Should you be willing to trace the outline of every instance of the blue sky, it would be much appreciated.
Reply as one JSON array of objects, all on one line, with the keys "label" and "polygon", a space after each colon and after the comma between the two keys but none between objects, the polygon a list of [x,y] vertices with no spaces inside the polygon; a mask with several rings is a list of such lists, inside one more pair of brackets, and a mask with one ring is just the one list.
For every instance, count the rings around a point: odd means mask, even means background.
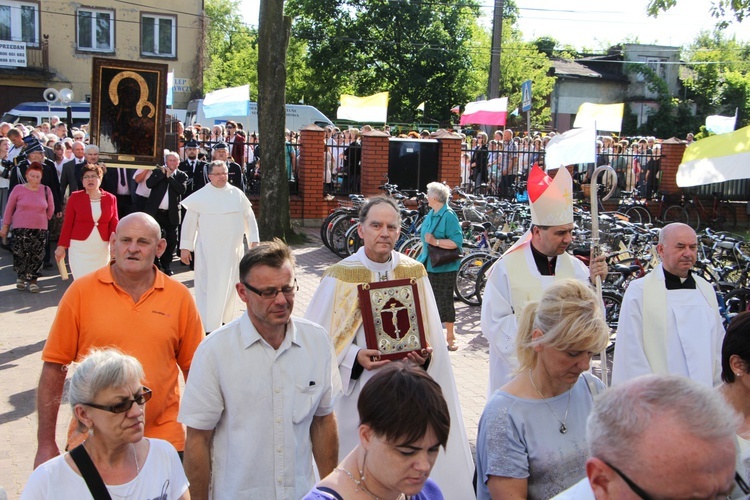
[{"label": "blue sky", "polygon": [[[650,43],[679,46],[689,44],[701,30],[711,30],[716,20],[709,15],[711,0],[678,0],[678,5],[656,19],[646,16],[647,0],[569,0],[554,2],[547,0],[516,0],[520,13],[519,24],[525,38],[530,40],[543,35],[549,35],[561,42],[580,48],[584,47],[596,49],[627,40],[632,41],[637,38],[640,43]],[[259,0],[241,0],[247,24],[257,25]],[[728,31],[744,41],[750,40],[750,25],[746,21],[741,31],[741,25],[733,25]],[[485,22],[490,24],[494,0],[480,0]]]}]

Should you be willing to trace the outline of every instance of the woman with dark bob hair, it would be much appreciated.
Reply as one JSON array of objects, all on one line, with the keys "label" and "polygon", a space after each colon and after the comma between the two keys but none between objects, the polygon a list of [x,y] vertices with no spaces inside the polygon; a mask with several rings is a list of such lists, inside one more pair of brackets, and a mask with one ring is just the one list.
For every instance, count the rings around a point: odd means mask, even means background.
[{"label": "woman with dark bob hair", "polygon": [[138,360],[113,348],[91,350],[77,366],[69,384],[68,398],[80,430],[88,434],[86,440],[68,453],[54,457],[34,470],[21,496],[21,500],[52,499],[97,499],[112,498],[189,500],[188,482],[177,452],[168,441],[144,437],[145,404],[151,399],[151,390],[143,385],[144,372]]},{"label": "woman with dark bob hair", "polygon": [[743,312],[734,317],[730,323],[723,341],[722,350],[722,371],[721,376],[724,383],[719,389],[725,399],[742,418],[737,438],[742,469],[738,463],[737,471],[747,480],[750,469],[750,312]]},{"label": "woman with dark bob hair", "polygon": [[440,489],[429,477],[440,448],[446,446],[450,428],[450,415],[440,387],[424,370],[410,363],[389,363],[367,382],[361,392],[358,401],[360,420],[359,432],[360,444],[326,477],[306,496],[304,500],[353,500],[378,498],[384,500],[435,500],[444,499]]}]

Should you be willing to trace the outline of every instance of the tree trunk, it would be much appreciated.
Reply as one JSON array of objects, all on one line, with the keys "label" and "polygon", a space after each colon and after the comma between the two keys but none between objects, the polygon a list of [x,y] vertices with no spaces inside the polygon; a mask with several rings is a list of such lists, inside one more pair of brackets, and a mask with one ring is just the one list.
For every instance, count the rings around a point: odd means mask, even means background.
[{"label": "tree trunk", "polygon": [[258,220],[260,239],[263,241],[278,237],[284,240],[292,234],[290,216],[289,186],[286,167],[285,126],[285,116],[286,54],[291,28],[291,19],[283,15],[283,0],[260,0],[258,56],[258,117],[261,170],[261,205]]}]

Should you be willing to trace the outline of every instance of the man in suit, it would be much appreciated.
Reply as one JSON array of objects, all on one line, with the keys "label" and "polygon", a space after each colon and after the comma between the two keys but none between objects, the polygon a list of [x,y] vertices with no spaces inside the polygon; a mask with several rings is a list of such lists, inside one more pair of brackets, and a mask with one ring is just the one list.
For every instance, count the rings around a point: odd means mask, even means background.
[{"label": "man in suit", "polygon": [[229,174],[229,184],[239,189],[244,193],[245,191],[245,185],[242,167],[229,159],[229,152],[228,145],[222,141],[214,145],[213,158],[214,161],[221,161],[226,163]]},{"label": "man in suit", "polygon": [[[75,141],[71,146],[74,158],[64,163],[62,167],[62,171],[60,181],[61,196],[65,197],[67,188],[69,194],[82,188],[82,182],[81,169],[86,162],[85,150],[86,146],[83,142]],[[96,162],[98,162],[98,148],[92,144],[91,155],[96,154]]]},{"label": "man in suit", "polygon": [[[137,182],[134,178],[135,169],[113,166],[107,168],[102,183],[101,188],[115,195],[118,201],[118,214],[121,219],[131,213],[136,212],[136,194]],[[98,147],[96,150],[98,159]]]},{"label": "man in suit", "polygon": [[151,176],[147,179],[146,184],[151,191],[146,204],[146,213],[154,217],[159,224],[162,234],[166,241],[166,249],[158,259],[161,270],[166,274],[170,276],[174,274],[171,268],[171,263],[177,244],[177,232],[181,217],[179,204],[186,191],[188,180],[187,174],[178,168],[180,161],[178,153],[171,152],[166,155],[166,166],[154,169]]},{"label": "man in suit", "polygon": [[204,177],[204,171],[207,166],[206,162],[202,161],[198,159],[199,145],[197,141],[191,139],[185,143],[185,153],[186,159],[179,164],[178,168],[187,174],[187,189],[184,197],[188,196],[202,187],[207,183]]}]

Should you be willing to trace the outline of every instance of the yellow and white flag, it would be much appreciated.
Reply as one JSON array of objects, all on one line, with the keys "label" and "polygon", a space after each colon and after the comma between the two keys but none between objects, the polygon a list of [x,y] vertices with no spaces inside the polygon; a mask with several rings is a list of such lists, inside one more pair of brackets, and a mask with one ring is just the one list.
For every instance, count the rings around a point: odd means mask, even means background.
[{"label": "yellow and white flag", "polygon": [[576,117],[574,124],[574,128],[595,127],[599,131],[609,131],[620,132],[621,128],[624,109],[624,103],[610,104],[596,104],[587,102],[580,105]]},{"label": "yellow and white flag", "polygon": [[383,123],[387,122],[387,113],[389,93],[387,91],[369,96],[359,97],[343,94],[340,98],[340,105],[337,111],[337,119],[342,119],[360,122],[366,122]]},{"label": "yellow and white flag", "polygon": [[731,133],[711,136],[693,143],[687,147],[684,153],[676,175],[676,182],[679,187],[686,187],[709,184],[731,180],[750,178],[750,125]]}]

